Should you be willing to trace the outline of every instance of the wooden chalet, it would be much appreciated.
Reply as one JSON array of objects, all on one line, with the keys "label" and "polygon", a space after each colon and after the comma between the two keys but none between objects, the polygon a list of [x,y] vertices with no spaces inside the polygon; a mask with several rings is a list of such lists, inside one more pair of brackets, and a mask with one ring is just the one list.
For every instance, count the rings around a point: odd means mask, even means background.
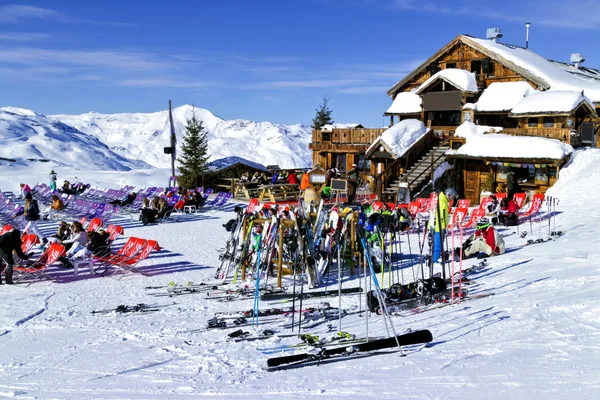
[{"label": "wooden chalet", "polygon": [[458,149],[468,142],[468,137],[455,137],[456,129],[466,121],[482,126],[490,126],[480,134],[520,136],[538,138],[539,142],[528,142],[532,147],[548,145],[547,140],[554,139],[573,146],[588,145],[596,146],[600,124],[600,71],[582,65],[583,57],[578,54],[572,55],[572,64],[549,60],[526,48],[499,43],[499,30],[492,29],[488,40],[460,34],[386,92],[392,99],[392,104],[384,114],[390,117],[390,126],[409,119],[418,119],[428,130],[400,157],[396,157],[379,141],[377,146],[372,147],[384,130],[353,129],[334,131],[326,135],[319,131],[313,131],[313,162],[327,168],[339,162],[340,158],[350,164],[365,151],[365,163],[371,162],[370,171],[378,181],[378,193],[385,198],[394,199],[401,181],[406,182],[414,195],[430,181],[436,168],[447,160],[463,170],[463,182],[458,191],[475,203],[479,202],[479,192],[487,190],[502,190],[507,168],[517,168],[516,175],[524,180],[523,187],[528,190],[543,192],[555,182],[558,170],[568,157],[568,152],[562,153],[563,158],[543,157],[534,151],[517,155],[488,153],[483,157],[471,150],[462,154]]}]

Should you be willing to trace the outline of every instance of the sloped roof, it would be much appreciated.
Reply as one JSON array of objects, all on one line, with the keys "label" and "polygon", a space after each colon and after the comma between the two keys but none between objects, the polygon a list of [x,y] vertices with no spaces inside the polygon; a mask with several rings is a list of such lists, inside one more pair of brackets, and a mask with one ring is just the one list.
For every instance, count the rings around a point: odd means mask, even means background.
[{"label": "sloped roof", "polygon": [[400,158],[417,142],[430,130],[420,121],[415,119],[408,119],[402,121],[383,132],[381,136],[373,142],[366,152],[367,157],[375,151],[379,145],[383,145],[386,150],[391,154],[394,159]]},{"label": "sloped roof", "polygon": [[476,110],[479,112],[496,112],[509,111],[525,97],[535,91],[530,84],[524,81],[520,81],[518,82],[494,82],[489,87],[484,90],[476,104]]},{"label": "sloped roof", "polygon": [[548,90],[550,91],[536,92],[528,95],[512,108],[511,115],[525,115],[548,114],[571,114],[582,105],[586,107],[595,115],[594,103],[580,92],[561,90]]},{"label": "sloped roof", "polygon": [[504,65],[531,82],[535,83],[539,89],[568,90],[585,91],[585,95],[596,103],[600,103],[600,71],[584,67],[576,68],[567,64],[546,59],[530,50],[515,46],[498,43],[465,35],[459,35],[390,89],[387,93],[390,97],[415,76],[457,43],[461,42]]},{"label": "sloped roof", "polygon": [[431,85],[438,80],[442,80],[450,84],[464,92],[477,93],[478,89],[475,74],[462,69],[448,68],[438,72],[432,76],[420,86],[416,89],[415,94],[420,94],[424,91]]},{"label": "sloped roof", "polygon": [[264,165],[250,161],[240,157],[234,156],[223,158],[211,162],[207,164],[208,171],[212,173],[221,171],[229,168],[238,164],[257,170],[263,171],[267,172],[267,168]]},{"label": "sloped roof", "polygon": [[421,112],[421,97],[414,92],[401,92],[396,95],[392,104],[385,113],[384,115],[393,114],[415,114]]}]

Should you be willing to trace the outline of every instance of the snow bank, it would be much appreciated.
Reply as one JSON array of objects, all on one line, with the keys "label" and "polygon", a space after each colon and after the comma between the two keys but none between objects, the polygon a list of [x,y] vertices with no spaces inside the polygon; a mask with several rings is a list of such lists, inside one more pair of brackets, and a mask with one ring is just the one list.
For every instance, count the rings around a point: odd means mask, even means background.
[{"label": "snow bank", "polygon": [[385,113],[387,114],[412,114],[421,112],[421,97],[414,92],[402,92],[397,94],[392,104]]},{"label": "snow bank", "polygon": [[389,147],[395,158],[402,157],[409,148],[429,131],[420,120],[412,119],[408,119],[402,121],[383,132],[380,138],[371,145],[367,151],[368,154],[372,148],[379,145],[380,139]]},{"label": "snow bank", "polygon": [[416,89],[415,93],[419,94],[432,83],[438,79],[441,79],[463,91],[476,93],[478,90],[476,78],[475,74],[462,69],[448,68],[438,72],[431,77]]},{"label": "snow bank", "polygon": [[[312,153],[307,147],[313,137],[310,128],[303,125],[280,125],[267,122],[257,122],[245,120],[223,120],[207,110],[185,105],[172,110],[179,149],[185,130],[186,123],[194,111],[198,119],[202,121],[208,132],[209,150],[212,160],[242,155],[247,160],[267,165],[276,164],[283,168],[306,167],[311,165]],[[168,110],[154,113],[140,113],[106,114],[90,113],[79,115],[57,115],[50,117],[73,126],[81,131],[97,137],[114,151],[124,157],[142,160],[155,167],[163,167],[169,165],[171,156],[163,154],[163,148],[170,144],[170,129],[168,123]]]},{"label": "snow bank", "polygon": [[329,131],[333,130],[334,129],[353,129],[358,127],[362,125],[361,124],[355,123],[336,123],[332,124],[325,124],[322,128],[322,130]]},{"label": "snow bank", "polygon": [[[466,143],[457,150],[448,150],[446,154],[451,155],[459,155],[473,157],[498,158],[533,158],[557,160],[561,160],[573,152],[573,148],[569,145],[561,142],[555,139],[519,136],[513,136],[502,134],[483,134],[494,128],[483,126],[478,126],[470,122],[465,122],[457,128],[455,135],[466,139]],[[495,128],[498,132],[502,128]]]},{"label": "snow bank", "polygon": [[489,87],[484,90],[476,104],[476,110],[482,112],[509,111],[522,100],[526,96],[536,91],[531,87],[531,85],[524,81],[518,82],[494,82]]},{"label": "snow bank", "polygon": [[512,114],[519,115],[546,113],[570,113],[584,103],[588,104],[591,109],[595,109],[594,103],[580,92],[560,90],[550,90],[552,91],[536,92],[531,94],[521,100],[512,110]]},{"label": "snow bank", "polygon": [[548,83],[552,90],[573,90],[578,91],[585,90],[585,95],[594,101],[600,102],[600,79],[599,79],[567,65],[563,65],[549,60],[527,49],[505,45],[500,43],[495,43],[489,40],[469,37],[465,40],[470,40],[505,59],[528,71]]}]

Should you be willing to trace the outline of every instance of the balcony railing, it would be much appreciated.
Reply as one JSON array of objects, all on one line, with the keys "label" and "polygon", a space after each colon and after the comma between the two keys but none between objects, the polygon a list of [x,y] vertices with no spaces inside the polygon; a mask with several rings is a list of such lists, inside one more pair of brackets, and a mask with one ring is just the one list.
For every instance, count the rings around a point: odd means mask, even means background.
[{"label": "balcony railing", "polygon": [[[550,138],[557,139],[564,142],[569,143],[570,141],[570,135],[571,129],[565,128],[505,128],[501,131],[495,133],[499,133],[506,134],[516,136],[530,136]],[[485,132],[488,133],[493,133],[491,132]]]},{"label": "balcony railing", "polygon": [[330,132],[322,132],[319,130],[312,130],[312,143],[341,144],[359,144],[370,145],[388,128],[372,128],[370,129],[334,129]]}]

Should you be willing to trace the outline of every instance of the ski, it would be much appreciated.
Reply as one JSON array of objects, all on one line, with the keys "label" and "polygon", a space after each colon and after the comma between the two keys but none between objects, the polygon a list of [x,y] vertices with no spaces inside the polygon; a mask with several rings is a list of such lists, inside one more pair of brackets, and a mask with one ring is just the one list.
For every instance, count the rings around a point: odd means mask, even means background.
[{"label": "ski", "polygon": [[96,310],[91,311],[91,314],[103,314],[118,313],[122,314],[129,313],[139,313],[152,312],[159,311],[160,308],[171,306],[177,303],[164,304],[160,305],[152,304],[148,305],[148,304],[141,303],[139,304],[130,306],[126,305],[120,305],[112,309]]},{"label": "ski", "polygon": [[[331,290],[324,291],[304,292],[302,295],[298,294],[296,295],[296,299],[306,299],[322,297],[337,296],[339,291],[336,289]],[[264,301],[287,300],[295,298],[294,297],[293,293],[266,293],[261,295],[261,300]],[[362,288],[356,287],[351,288],[343,288],[341,291],[342,294],[351,294],[358,293],[362,292]]]},{"label": "ski", "polygon": [[[292,307],[276,308],[271,308],[263,310],[259,310],[259,317],[264,316],[279,315],[283,315],[292,313],[322,311],[331,309],[330,303],[322,303],[317,307],[311,307],[304,310],[296,310]],[[241,311],[224,312],[220,312],[214,313],[215,317],[227,318],[244,317],[251,317],[254,315],[254,311],[252,308],[251,310]]]},{"label": "ski", "polygon": [[335,357],[345,357],[353,354],[369,352],[400,346],[406,346],[416,344],[428,343],[433,340],[433,336],[429,330],[421,330],[377,340],[370,341],[350,346],[344,346],[332,348],[324,348],[315,354],[308,353],[304,353],[285,356],[270,358],[267,361],[268,370],[272,371],[293,365],[296,366],[316,361],[316,362]]}]

